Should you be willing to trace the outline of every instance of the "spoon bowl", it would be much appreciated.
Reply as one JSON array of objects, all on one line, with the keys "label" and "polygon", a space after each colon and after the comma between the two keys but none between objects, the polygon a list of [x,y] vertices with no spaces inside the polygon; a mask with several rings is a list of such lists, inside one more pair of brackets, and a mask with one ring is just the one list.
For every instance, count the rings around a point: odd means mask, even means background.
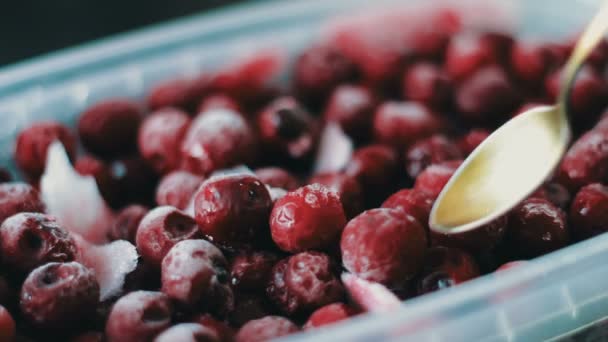
[{"label": "spoon bowl", "polygon": [[477,228],[505,214],[539,187],[557,166],[566,150],[571,136],[567,113],[567,101],[571,86],[580,67],[608,29],[608,1],[605,1],[579,40],[565,66],[556,105],[535,107],[513,118],[498,129],[476,148],[455,172],[435,201],[429,217],[429,226],[434,231],[442,233],[460,233]]}]

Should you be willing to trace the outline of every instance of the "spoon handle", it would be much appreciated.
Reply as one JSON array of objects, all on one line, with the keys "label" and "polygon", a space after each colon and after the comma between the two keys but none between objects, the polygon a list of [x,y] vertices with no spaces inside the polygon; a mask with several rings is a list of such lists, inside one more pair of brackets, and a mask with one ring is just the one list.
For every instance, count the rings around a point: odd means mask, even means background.
[{"label": "spoon handle", "polygon": [[567,62],[565,67],[559,94],[557,101],[562,113],[565,113],[566,106],[570,88],[578,71],[586,59],[604,35],[608,29],[608,1],[603,1],[602,5],[577,42],[571,55]]}]

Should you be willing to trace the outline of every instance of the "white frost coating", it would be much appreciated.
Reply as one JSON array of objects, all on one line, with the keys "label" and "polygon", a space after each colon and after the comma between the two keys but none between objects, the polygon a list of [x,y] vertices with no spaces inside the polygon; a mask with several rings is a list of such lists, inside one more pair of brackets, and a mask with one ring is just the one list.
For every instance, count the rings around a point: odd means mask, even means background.
[{"label": "white frost coating", "polygon": [[288,191],[282,188],[277,187],[273,187],[266,185],[266,187],[270,195],[271,199],[273,203],[277,200],[281,198],[286,195]]},{"label": "white frost coating", "polygon": [[135,270],[138,263],[138,254],[134,245],[129,242],[124,240],[120,240],[104,245],[95,245],[88,242],[76,234],[73,234],[77,242],[80,252],[80,262],[93,271],[100,286],[100,302],[108,299],[120,293],[123,287],[126,275]]},{"label": "white frost coating", "polygon": [[336,172],[343,169],[351,158],[353,151],[353,141],[344,133],[339,125],[334,123],[328,123],[325,127],[321,136],[319,148],[316,158],[314,170],[315,173],[330,172]]},{"label": "white frost coating", "polygon": [[398,297],[397,297],[389,290],[384,286],[378,283],[367,281],[349,273],[343,273],[341,278],[352,299],[364,309],[369,312],[386,312],[393,311],[399,307],[401,303]]},{"label": "white frost coating", "polygon": [[257,179],[257,177],[253,171],[248,167],[244,165],[239,165],[234,167],[215,171],[210,175],[209,179],[213,178],[218,179],[216,178],[222,177],[238,175],[249,175],[256,176]]},{"label": "white frost coating", "polygon": [[91,243],[105,243],[108,230],[112,221],[113,214],[101,196],[94,178],[90,176],[82,176],[73,169],[63,146],[60,142],[56,141],[48,147],[46,167],[40,182],[41,196],[47,208],[48,213],[56,217],[59,222],[69,231],[80,235]]}]

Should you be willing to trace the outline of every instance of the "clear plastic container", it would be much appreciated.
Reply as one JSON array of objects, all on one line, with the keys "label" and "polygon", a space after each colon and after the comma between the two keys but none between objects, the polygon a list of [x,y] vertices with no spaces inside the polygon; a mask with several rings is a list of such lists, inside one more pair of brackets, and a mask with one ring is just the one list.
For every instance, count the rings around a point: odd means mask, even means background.
[{"label": "clear plastic container", "polygon": [[[12,142],[17,130],[32,121],[53,118],[69,123],[90,103],[109,96],[126,96],[141,97],[152,83],[178,75],[187,75],[206,68],[212,68],[228,58],[265,45],[278,45],[293,53],[310,41],[319,29],[320,23],[337,14],[372,7],[433,5],[444,1],[363,1],[294,0],[279,2],[273,1],[242,5],[225,10],[191,17],[39,58],[0,70],[0,165],[11,165]],[[292,341],[378,341],[382,340],[443,341],[532,341],[556,338],[575,332],[570,339],[603,340],[608,339],[607,323],[603,320],[608,314],[608,234],[606,234],[534,260],[529,265],[496,275],[489,275],[460,286],[407,301],[399,310],[390,314],[365,315],[327,329],[288,337]],[[599,1],[548,0],[504,2],[498,1],[454,1],[465,14],[484,24],[492,24],[495,18],[478,14],[471,3],[500,8],[519,34],[557,37],[576,32],[593,13]]]}]

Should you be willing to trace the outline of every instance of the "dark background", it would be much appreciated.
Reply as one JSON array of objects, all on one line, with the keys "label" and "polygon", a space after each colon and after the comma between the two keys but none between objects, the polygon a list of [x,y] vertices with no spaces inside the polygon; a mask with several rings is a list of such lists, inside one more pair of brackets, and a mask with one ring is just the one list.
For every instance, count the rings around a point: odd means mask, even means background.
[{"label": "dark background", "polygon": [[242,1],[235,0],[76,0],[5,0],[0,6],[0,67],[51,51],[70,46],[78,45],[83,42],[134,29],[173,18],[204,11]]}]

